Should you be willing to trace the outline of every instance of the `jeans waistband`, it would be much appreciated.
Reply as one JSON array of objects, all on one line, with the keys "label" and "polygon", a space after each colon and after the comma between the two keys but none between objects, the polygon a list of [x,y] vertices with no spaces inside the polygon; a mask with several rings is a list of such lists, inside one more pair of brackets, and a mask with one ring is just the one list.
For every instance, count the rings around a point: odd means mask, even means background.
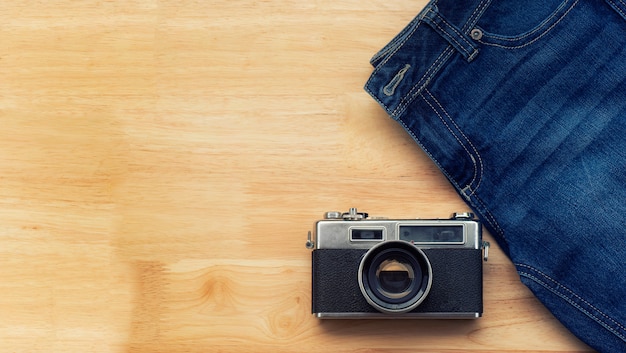
[{"label": "jeans waistband", "polygon": [[[482,30],[474,27],[493,0],[468,0],[464,1],[448,0],[431,0],[417,16],[388,44],[373,57],[370,62],[375,68],[364,88],[387,112],[395,120],[405,111],[407,107],[423,90],[454,54],[458,53],[469,63],[479,55],[480,50],[477,41],[482,37]],[[622,0],[604,0],[613,8],[626,19],[626,2]]]},{"label": "jeans waistband", "polygon": [[468,62],[473,60],[479,53],[478,47],[472,37],[480,34],[472,31],[474,26],[482,14],[489,5],[492,0],[481,0],[457,2],[453,0],[442,1],[438,0],[433,0],[388,44],[373,57],[370,62],[375,68],[373,73],[365,88],[385,109],[392,118],[397,118],[455,52],[460,53]]}]

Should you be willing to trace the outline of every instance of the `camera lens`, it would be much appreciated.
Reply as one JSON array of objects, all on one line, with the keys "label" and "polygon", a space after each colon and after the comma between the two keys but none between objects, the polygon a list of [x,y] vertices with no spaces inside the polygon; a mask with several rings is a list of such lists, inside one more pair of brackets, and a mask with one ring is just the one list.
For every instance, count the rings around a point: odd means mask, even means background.
[{"label": "camera lens", "polygon": [[361,291],[368,303],[381,312],[390,313],[403,313],[415,309],[426,297],[430,289],[432,278],[432,272],[429,261],[424,253],[412,244],[404,241],[388,241],[380,244],[370,249],[362,259],[359,269],[359,284]]},{"label": "camera lens", "polygon": [[377,281],[380,285],[381,292],[387,297],[396,298],[402,298],[410,288],[415,278],[415,274],[410,264],[403,263],[401,259],[389,259],[382,262],[378,267],[376,273]]}]

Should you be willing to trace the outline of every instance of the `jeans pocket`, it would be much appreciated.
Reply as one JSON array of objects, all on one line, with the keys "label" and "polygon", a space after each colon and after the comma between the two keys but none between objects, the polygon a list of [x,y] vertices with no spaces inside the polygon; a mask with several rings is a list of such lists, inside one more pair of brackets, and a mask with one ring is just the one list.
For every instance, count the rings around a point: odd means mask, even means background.
[{"label": "jeans pocket", "polygon": [[581,0],[535,0],[529,1],[505,0],[492,3],[485,11],[476,26],[482,31],[479,40],[483,44],[510,49],[521,48],[533,43],[557,27],[577,4]]},{"label": "jeans pocket", "polygon": [[[439,167],[449,180],[466,198],[470,198],[481,187],[484,169],[483,160],[478,149],[466,133],[463,128],[456,120],[455,116],[446,109],[443,103],[428,90],[424,90],[419,96],[425,105],[424,115],[419,117],[423,124],[430,128],[412,130],[410,124],[405,127]],[[435,156],[428,151],[437,149],[439,157]],[[437,147],[431,147],[432,143]]]}]

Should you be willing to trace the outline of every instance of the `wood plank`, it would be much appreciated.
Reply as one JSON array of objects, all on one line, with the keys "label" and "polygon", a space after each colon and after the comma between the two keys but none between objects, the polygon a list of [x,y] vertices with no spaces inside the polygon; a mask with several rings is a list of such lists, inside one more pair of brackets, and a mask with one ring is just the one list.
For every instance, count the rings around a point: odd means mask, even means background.
[{"label": "wood plank", "polygon": [[591,350],[568,333],[520,284],[513,267],[496,246],[485,268],[485,317],[475,321],[318,321],[310,313],[310,251],[304,247],[307,232],[323,212],[356,206],[375,215],[395,217],[447,217],[451,212],[468,210],[430,160],[361,88],[371,71],[368,59],[409,22],[427,2],[349,1],[122,1],[5,1],[0,7],[0,183],[0,352],[464,352],[587,352]]}]

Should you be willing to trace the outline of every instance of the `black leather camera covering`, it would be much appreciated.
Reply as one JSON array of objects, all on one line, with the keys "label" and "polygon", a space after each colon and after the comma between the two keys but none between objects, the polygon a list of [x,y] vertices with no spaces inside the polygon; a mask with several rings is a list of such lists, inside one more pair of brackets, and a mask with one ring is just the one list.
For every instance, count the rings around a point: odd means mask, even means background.
[{"label": "black leather camera covering", "polygon": [[[449,249],[422,249],[430,261],[433,273],[432,286],[427,298],[415,309],[410,312],[429,313],[483,313],[482,250],[478,249]],[[317,249],[312,252],[312,313],[379,313],[376,309],[369,305],[360,291],[358,283],[358,269],[361,259],[368,250],[356,249]]]}]

